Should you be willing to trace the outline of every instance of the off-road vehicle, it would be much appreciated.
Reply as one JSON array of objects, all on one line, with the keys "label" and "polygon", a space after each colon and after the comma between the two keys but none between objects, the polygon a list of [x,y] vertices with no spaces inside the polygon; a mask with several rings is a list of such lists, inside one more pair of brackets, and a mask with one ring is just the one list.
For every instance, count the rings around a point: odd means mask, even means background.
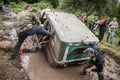
[{"label": "off-road vehicle", "polygon": [[75,15],[67,13],[61,12],[49,12],[49,14],[47,14],[47,19],[44,23],[44,25],[45,29],[51,32],[55,31],[54,39],[53,37],[50,41],[49,39],[45,40],[42,39],[44,36],[42,38],[38,36],[40,44],[40,45],[44,45],[43,47],[46,52],[48,61],[51,66],[63,66],[69,63],[77,63],[82,64],[89,60],[88,54],[83,53],[83,51],[87,48],[91,46],[82,43],[83,40],[87,43],[97,44],[99,40],[98,39],[85,25],[85,24],[80,21]]}]

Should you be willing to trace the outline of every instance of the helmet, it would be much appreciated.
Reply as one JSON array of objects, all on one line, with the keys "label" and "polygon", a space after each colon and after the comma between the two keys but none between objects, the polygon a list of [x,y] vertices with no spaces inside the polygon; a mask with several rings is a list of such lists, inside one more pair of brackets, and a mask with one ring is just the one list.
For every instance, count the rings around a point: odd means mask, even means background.
[{"label": "helmet", "polygon": [[95,52],[93,48],[89,48],[85,49],[83,53],[87,53],[87,55],[90,51],[90,53],[94,53]]}]

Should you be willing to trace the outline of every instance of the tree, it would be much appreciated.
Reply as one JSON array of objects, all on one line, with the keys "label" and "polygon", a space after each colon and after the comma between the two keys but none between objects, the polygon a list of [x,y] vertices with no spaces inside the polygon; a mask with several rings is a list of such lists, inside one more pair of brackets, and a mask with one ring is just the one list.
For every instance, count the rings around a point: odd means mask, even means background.
[{"label": "tree", "polygon": [[17,5],[19,2],[19,0],[11,0],[11,2],[15,2]]},{"label": "tree", "polygon": [[75,13],[73,12],[87,13],[87,16],[91,15],[92,13],[96,13],[96,14],[101,16],[102,15],[110,15],[110,16],[115,14],[116,13],[118,8],[117,9],[118,5],[115,4],[118,4],[118,0],[62,0],[62,3],[61,8],[66,11],[72,12]]},{"label": "tree", "polygon": [[58,0],[48,0],[54,8],[58,8],[57,7],[59,4]]},{"label": "tree", "polygon": [[4,5],[8,5],[10,2],[10,0],[3,0],[3,3]]}]

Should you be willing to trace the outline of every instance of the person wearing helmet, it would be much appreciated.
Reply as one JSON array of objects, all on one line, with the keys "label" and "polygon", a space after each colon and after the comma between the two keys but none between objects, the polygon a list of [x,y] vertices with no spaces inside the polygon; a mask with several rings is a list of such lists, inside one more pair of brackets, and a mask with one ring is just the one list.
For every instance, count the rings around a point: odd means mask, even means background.
[{"label": "person wearing helmet", "polygon": [[[86,53],[91,57],[89,62],[84,68],[83,75],[87,75],[85,74],[92,72],[97,72],[98,74],[99,80],[104,80],[103,70],[104,64],[104,58],[101,53],[100,49],[95,45],[90,46],[93,48],[86,48],[88,49],[84,50],[84,53]],[[96,68],[92,68],[92,66],[94,66],[95,64]]]}]

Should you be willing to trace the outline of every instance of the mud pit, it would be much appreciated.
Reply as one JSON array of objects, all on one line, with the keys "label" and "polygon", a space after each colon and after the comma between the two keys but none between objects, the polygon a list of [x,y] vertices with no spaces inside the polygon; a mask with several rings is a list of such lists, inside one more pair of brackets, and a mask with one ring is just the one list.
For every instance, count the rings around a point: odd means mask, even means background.
[{"label": "mud pit", "polygon": [[[53,68],[50,66],[49,65],[46,60],[46,58],[44,54],[45,53],[39,52],[35,53],[32,53],[24,54],[22,58],[23,64],[23,66],[26,70],[31,80],[98,80],[97,75],[97,74],[92,72],[89,77],[88,75],[86,76],[81,75],[81,73],[83,69],[84,65],[74,66],[69,66],[63,69],[57,68],[58,69]],[[106,55],[105,58],[106,63],[105,66],[104,72],[105,76],[105,80],[119,80],[120,78],[120,67],[115,61],[115,60]]]},{"label": "mud pit", "polygon": [[[56,69],[51,67],[48,63],[44,54],[45,53],[42,53],[38,51],[39,52],[29,53],[24,53],[22,57],[21,56],[23,69],[21,66],[21,63],[19,58],[15,60],[12,61],[8,60],[9,54],[12,52],[6,52],[2,50],[0,50],[0,80],[30,80],[28,79],[33,80],[98,80],[97,78],[97,74],[95,73],[89,74],[94,78],[88,77],[90,76],[85,76],[81,75],[81,72],[84,66],[85,65],[69,66],[65,68],[58,68]],[[115,61],[115,60],[106,55],[105,60],[106,60],[105,69],[105,76],[106,80],[120,80],[120,67]]]},{"label": "mud pit", "polygon": [[51,67],[46,60],[44,53],[38,52],[36,53],[32,53],[34,54],[28,53],[29,54],[24,54],[22,58],[24,68],[25,68],[28,73],[29,76],[31,80],[89,80],[85,78],[87,77],[85,76],[79,76],[82,74],[80,73],[82,70],[82,66],[74,66],[70,67],[70,66],[63,69],[59,68],[56,69]]}]

